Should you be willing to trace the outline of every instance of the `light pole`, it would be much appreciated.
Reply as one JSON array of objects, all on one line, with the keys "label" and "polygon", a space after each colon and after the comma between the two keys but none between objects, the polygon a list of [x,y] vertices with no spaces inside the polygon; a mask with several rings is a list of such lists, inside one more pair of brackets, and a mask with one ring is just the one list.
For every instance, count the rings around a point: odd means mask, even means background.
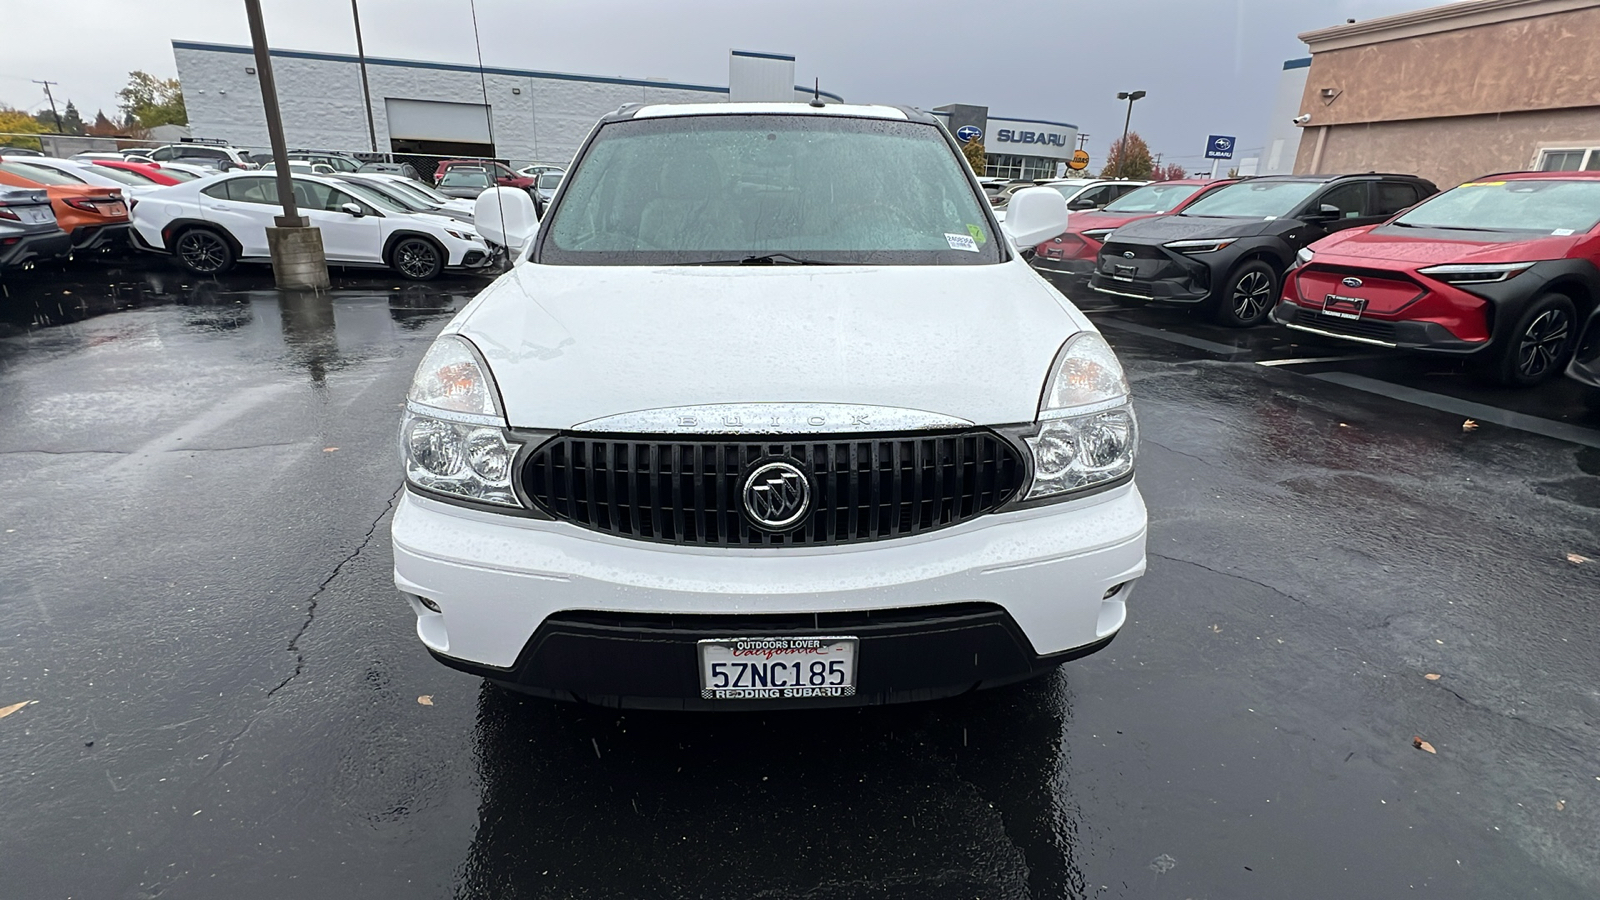
[{"label": "light pole", "polygon": [[1128,92],[1119,92],[1116,99],[1128,101],[1128,107],[1123,135],[1119,147],[1117,166],[1117,177],[1125,177],[1125,163],[1127,156],[1127,143],[1133,102],[1146,96],[1146,91],[1142,90]]},{"label": "light pole", "polygon": [[327,289],[330,283],[320,231],[297,209],[269,51],[259,0],[245,0],[245,4],[274,162],[279,199],[284,215],[275,218],[275,227],[265,229],[276,283],[280,289]]},{"label": "light pole", "polygon": [[359,16],[358,0],[351,0],[356,39],[362,84],[365,110],[369,133],[370,151],[376,155],[376,144],[375,129],[367,67],[364,51],[364,46]]}]

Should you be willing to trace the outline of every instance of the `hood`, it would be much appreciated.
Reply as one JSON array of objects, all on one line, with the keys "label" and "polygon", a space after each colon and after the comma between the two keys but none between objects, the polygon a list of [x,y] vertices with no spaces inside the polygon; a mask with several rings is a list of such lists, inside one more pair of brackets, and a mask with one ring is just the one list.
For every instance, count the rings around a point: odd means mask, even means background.
[{"label": "hood", "polygon": [[1311,250],[1357,260],[1362,259],[1386,260],[1420,266],[1462,262],[1494,263],[1565,258],[1583,235],[1530,237],[1516,234],[1491,234],[1433,229],[1410,230],[1392,226],[1378,226],[1337,232],[1312,244]]},{"label": "hood", "polygon": [[521,264],[492,284],[446,329],[467,336],[482,351],[498,384],[511,426],[561,429],[604,416],[671,407],[753,402],[857,404],[923,410],[990,425],[1033,421],[1048,368],[1065,339],[1092,326],[1019,259],[1006,264],[963,266],[580,267]]},{"label": "hood", "polygon": [[1248,237],[1263,233],[1281,220],[1256,218],[1197,217],[1179,215],[1161,215],[1137,220],[1119,229],[1117,236],[1118,242],[1153,243],[1164,243],[1176,240],[1212,238],[1237,238]]},{"label": "hood", "polygon": [[1070,217],[1069,233],[1081,234],[1086,231],[1110,228],[1115,229],[1132,222],[1165,214],[1148,212],[1130,213],[1122,213],[1099,211],[1076,213]]}]

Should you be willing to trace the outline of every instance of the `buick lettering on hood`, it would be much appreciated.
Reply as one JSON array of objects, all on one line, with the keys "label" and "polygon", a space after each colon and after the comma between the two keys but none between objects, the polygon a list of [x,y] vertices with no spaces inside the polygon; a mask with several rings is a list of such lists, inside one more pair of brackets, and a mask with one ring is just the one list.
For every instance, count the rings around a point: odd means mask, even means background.
[{"label": "buick lettering on hood", "polygon": [[625,107],[603,118],[589,134],[541,222],[524,191],[493,188],[478,199],[474,219],[489,242],[506,249],[513,265],[458,314],[426,352],[407,395],[399,440],[406,487],[393,521],[394,581],[415,614],[417,637],[439,662],[519,692],[617,707],[727,710],[896,703],[944,697],[1041,675],[1110,644],[1125,622],[1133,584],[1145,571],[1146,510],[1133,478],[1139,433],[1126,377],[1112,349],[1083,315],[1039,277],[1017,251],[1063,232],[1068,214],[1060,193],[1046,188],[1018,191],[1002,228],[947,129],[911,107],[720,103]]}]

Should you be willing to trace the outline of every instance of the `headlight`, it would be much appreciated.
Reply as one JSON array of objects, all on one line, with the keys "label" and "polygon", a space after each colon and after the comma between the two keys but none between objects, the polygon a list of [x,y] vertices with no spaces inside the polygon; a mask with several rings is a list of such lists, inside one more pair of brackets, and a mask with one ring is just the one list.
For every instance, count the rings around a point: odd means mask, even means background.
[{"label": "headlight", "polygon": [[1040,404],[1038,433],[1024,439],[1033,458],[1033,479],[1024,500],[1045,498],[1093,487],[1125,477],[1133,471],[1137,440],[1137,423],[1129,401],[1126,377],[1111,348],[1098,333],[1084,332],[1069,339],[1055,360]]},{"label": "headlight", "polygon": [[1308,264],[1314,259],[1314,252],[1308,247],[1303,247],[1297,251],[1296,258],[1296,266],[1302,266]]},{"label": "headlight", "polygon": [[400,434],[402,459],[408,483],[420,488],[490,504],[517,507],[521,505],[512,486],[513,462],[522,445],[509,439],[496,388],[486,367],[469,341],[456,335],[443,335],[430,347],[414,377]]},{"label": "headlight", "polygon": [[1450,284],[1482,284],[1503,282],[1533,266],[1535,262],[1520,262],[1500,264],[1452,264],[1429,267],[1417,270],[1421,273]]},{"label": "headlight", "polygon": [[1083,231],[1082,235],[1097,241],[1103,242],[1105,238],[1116,229],[1092,229]]},{"label": "headlight", "polygon": [[1214,252],[1224,248],[1234,243],[1235,239],[1217,240],[1195,239],[1197,240],[1183,240],[1166,243],[1164,247],[1186,254],[1196,254]]},{"label": "headlight", "polygon": [[478,235],[472,232],[468,232],[445,229],[446,233],[460,240],[473,241],[479,241],[480,239]]}]

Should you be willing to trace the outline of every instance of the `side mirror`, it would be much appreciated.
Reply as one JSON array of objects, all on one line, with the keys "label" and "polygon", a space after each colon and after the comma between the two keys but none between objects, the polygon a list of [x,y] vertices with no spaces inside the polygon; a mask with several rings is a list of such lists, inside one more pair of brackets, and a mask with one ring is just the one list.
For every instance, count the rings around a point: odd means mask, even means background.
[{"label": "side mirror", "polygon": [[340,210],[345,213],[353,217],[358,218],[364,217],[365,213],[359,204],[353,202],[340,205]]},{"label": "side mirror", "polygon": [[1006,219],[1002,224],[1002,229],[1018,247],[1032,247],[1067,230],[1069,214],[1065,198],[1053,188],[1025,188],[1016,192],[1007,205]]},{"label": "side mirror", "polygon": [[1318,209],[1310,213],[1307,218],[1312,221],[1330,221],[1335,220],[1341,217],[1341,211],[1339,207],[1331,204],[1321,204]]},{"label": "side mirror", "polygon": [[507,187],[492,187],[483,191],[475,201],[473,220],[475,229],[487,241],[507,248],[509,258],[516,261],[526,251],[537,231],[539,218],[532,199],[526,190]]},{"label": "side mirror", "polygon": [[1069,211],[1078,211],[1093,210],[1098,208],[1098,204],[1091,199],[1083,198],[1072,200],[1068,205]]}]

